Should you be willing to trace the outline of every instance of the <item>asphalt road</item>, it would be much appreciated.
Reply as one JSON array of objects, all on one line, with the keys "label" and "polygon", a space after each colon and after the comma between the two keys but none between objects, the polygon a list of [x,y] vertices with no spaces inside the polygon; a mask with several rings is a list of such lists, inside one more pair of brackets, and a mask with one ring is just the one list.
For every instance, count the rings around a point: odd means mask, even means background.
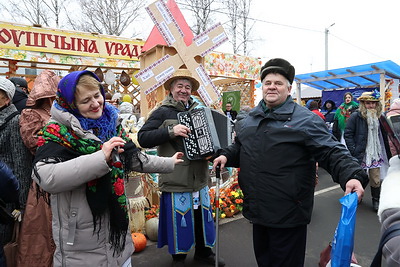
[{"label": "asphalt road", "polygon": [[[339,188],[337,184],[333,183],[329,174],[321,168],[320,173],[319,183],[316,188],[315,200],[313,214],[311,222],[308,228],[308,235],[305,266],[318,266],[320,253],[328,244],[333,238],[334,232],[340,218],[341,206],[339,200],[343,195],[343,191]],[[242,267],[257,266],[254,256],[252,241],[252,226],[242,215],[238,215],[232,219],[221,219],[219,229],[219,253],[225,260],[227,267]],[[367,188],[362,202],[358,207],[356,223],[355,245],[354,252],[359,264],[364,267],[369,266],[376,252],[380,236],[380,225],[377,215],[372,209],[370,193],[369,188]],[[132,254],[132,266],[139,267],[164,267],[171,266],[172,261],[166,247],[157,250],[155,243],[150,242],[144,251]],[[199,263],[193,260],[194,248],[186,259],[186,266],[196,267],[207,266]]]}]

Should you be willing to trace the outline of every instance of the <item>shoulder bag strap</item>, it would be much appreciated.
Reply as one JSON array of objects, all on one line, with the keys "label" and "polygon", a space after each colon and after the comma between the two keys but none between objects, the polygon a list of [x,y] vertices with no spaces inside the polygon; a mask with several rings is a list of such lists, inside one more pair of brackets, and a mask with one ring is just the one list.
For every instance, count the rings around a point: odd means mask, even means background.
[{"label": "shoulder bag strap", "polygon": [[0,126],[0,130],[4,129],[7,125],[7,122],[13,118],[15,116],[19,114],[19,113],[20,112],[16,111],[10,114],[10,115],[5,118],[5,120],[4,124]]},{"label": "shoulder bag strap", "polygon": [[385,244],[391,239],[396,236],[399,236],[400,234],[400,224],[396,224],[386,229],[381,238],[377,253],[376,254],[371,264],[371,267],[379,267],[381,266],[382,256],[382,249]]}]

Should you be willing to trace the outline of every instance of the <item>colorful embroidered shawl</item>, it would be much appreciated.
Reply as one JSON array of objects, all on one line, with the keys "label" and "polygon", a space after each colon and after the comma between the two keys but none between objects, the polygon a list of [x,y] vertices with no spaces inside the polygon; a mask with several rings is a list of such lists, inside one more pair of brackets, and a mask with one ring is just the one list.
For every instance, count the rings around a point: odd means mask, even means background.
[{"label": "colorful embroidered shawl", "polygon": [[[88,182],[86,186],[86,194],[87,200],[93,215],[94,231],[95,233],[97,224],[103,215],[109,212],[110,224],[110,234],[109,239],[115,253],[119,254],[125,248],[125,240],[129,222],[127,211],[127,205],[124,187],[124,169],[111,166],[111,171],[102,177]],[[38,149],[35,161],[36,162],[46,158],[57,158],[61,161],[69,160],[84,155],[93,153],[101,149],[102,143],[96,140],[79,138],[74,131],[59,123],[52,122],[47,124],[39,134]],[[121,126],[117,128],[118,136],[131,144],[124,147],[125,153],[129,153],[122,159],[132,159],[133,155],[133,150],[138,150],[128,137]],[[124,165],[128,165],[127,160],[123,160]],[[96,230],[99,231],[100,227]]]}]

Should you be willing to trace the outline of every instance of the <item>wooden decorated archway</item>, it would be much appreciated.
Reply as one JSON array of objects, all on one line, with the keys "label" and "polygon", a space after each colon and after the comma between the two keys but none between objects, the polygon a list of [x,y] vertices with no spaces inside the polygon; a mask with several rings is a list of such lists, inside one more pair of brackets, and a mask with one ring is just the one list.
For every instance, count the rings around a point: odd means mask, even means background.
[{"label": "wooden decorated archway", "polygon": [[[0,30],[2,34],[0,38],[0,76],[13,77],[24,77],[28,82],[29,87],[31,88],[39,70],[48,69],[55,71],[59,76],[63,76],[72,71],[86,69],[94,72],[99,68],[105,76],[109,69],[115,74],[115,82],[106,86],[107,90],[113,93],[129,94],[134,105],[139,106],[141,101],[140,87],[133,77],[136,72],[140,70],[142,63],[140,61],[141,49],[145,42],[143,40],[123,38],[90,33],[62,30],[4,22],[0,22]],[[212,52],[202,59],[205,68],[220,93],[227,91],[241,91],[241,105],[254,106],[254,82],[258,77],[261,64],[261,59],[224,53]],[[165,97],[165,90],[146,97],[150,108]],[[127,73],[131,79],[127,82],[120,79],[123,72]],[[147,115],[147,111],[142,111],[141,116]]]}]

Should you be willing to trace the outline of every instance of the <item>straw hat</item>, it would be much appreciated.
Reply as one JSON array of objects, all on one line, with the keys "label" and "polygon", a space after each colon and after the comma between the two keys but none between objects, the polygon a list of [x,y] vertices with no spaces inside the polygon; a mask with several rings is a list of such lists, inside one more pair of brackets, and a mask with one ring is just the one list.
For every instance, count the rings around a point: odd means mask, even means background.
[{"label": "straw hat", "polygon": [[192,75],[190,71],[186,69],[179,69],[175,71],[171,78],[170,78],[164,83],[164,87],[166,90],[170,90],[171,88],[171,84],[174,80],[181,79],[187,79],[191,81],[192,85],[192,91],[196,91],[199,87],[200,84],[199,83]]},{"label": "straw hat", "polygon": [[361,96],[356,100],[360,101],[371,101],[376,102],[380,101],[380,95],[379,91],[376,90],[372,92],[363,92]]}]

